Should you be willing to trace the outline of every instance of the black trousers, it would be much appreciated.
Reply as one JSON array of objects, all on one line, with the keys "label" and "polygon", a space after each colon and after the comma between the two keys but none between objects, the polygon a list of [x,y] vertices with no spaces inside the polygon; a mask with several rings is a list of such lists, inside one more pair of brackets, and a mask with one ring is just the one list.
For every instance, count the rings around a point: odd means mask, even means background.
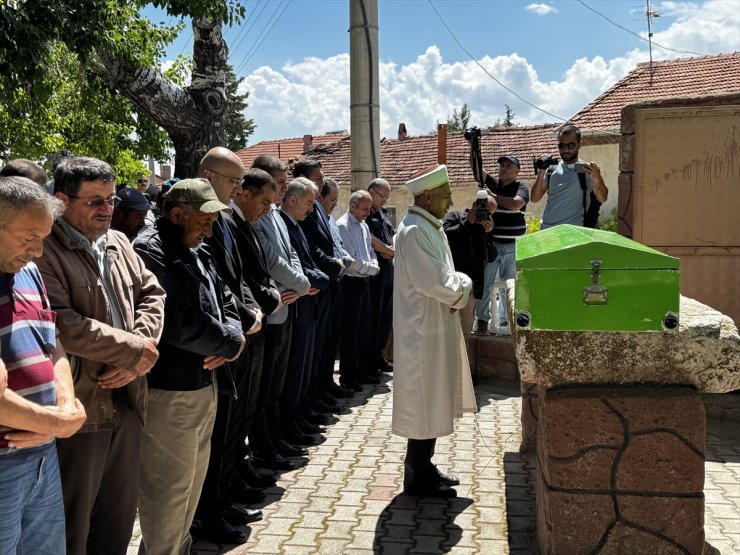
[{"label": "black trousers", "polygon": [[307,395],[307,401],[310,403],[319,391],[324,388],[326,384],[322,380],[322,373],[327,345],[330,341],[330,337],[332,330],[331,323],[334,291],[331,285],[327,290],[318,294],[317,299],[318,303],[317,310],[316,327],[310,376],[306,391]]},{"label": "black trousers", "polygon": [[422,440],[414,439],[408,439],[407,447],[407,451],[404,463],[404,489],[416,487],[433,483],[437,480],[435,473],[434,466],[431,460],[434,454],[436,442],[436,438]]},{"label": "black trousers", "polygon": [[303,401],[308,388],[308,384],[310,376],[315,330],[315,321],[310,321],[304,324],[293,323],[290,346],[290,351],[284,389],[280,401],[280,420],[282,431],[291,430],[295,428],[299,412],[299,407]]},{"label": "black trousers", "polygon": [[263,407],[258,409],[249,442],[257,449],[269,448],[270,441],[282,439],[282,434],[280,426],[280,399],[283,393],[286,377],[291,340],[292,326],[292,316],[295,312],[290,309],[288,317],[283,324],[267,324],[264,329],[265,339],[260,399]]},{"label": "black trousers", "polygon": [[318,378],[320,383],[320,387],[325,388],[329,386],[333,381],[334,368],[338,348],[340,343],[343,321],[343,291],[341,282],[332,282],[331,287],[331,305],[329,311],[329,324],[327,336],[324,345],[322,360]]},{"label": "black trousers", "polygon": [[380,262],[380,272],[375,276],[371,277],[369,281],[372,311],[372,329],[373,341],[372,358],[379,360],[388,342],[392,328],[393,308],[393,265],[389,262]]},{"label": "black trousers", "polygon": [[361,278],[345,277],[342,282],[343,290],[343,310],[342,333],[340,344],[340,377],[347,382],[351,382],[355,380],[366,371],[368,360],[372,345],[371,308],[369,282],[367,278]]}]

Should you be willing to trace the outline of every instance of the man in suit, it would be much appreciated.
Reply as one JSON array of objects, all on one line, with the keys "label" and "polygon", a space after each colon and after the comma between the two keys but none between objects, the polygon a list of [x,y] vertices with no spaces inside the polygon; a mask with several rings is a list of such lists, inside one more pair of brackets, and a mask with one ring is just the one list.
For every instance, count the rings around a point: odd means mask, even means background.
[{"label": "man in suit", "polygon": [[[210,249],[222,280],[235,299],[244,333],[248,335],[248,344],[238,359],[232,363],[223,365],[218,371],[218,399],[216,419],[211,440],[211,457],[196,516],[202,527],[196,531],[215,543],[243,543],[248,538],[235,526],[258,520],[262,516],[260,511],[245,509],[232,504],[232,499],[241,502],[257,502],[264,498],[262,492],[251,489],[235,478],[236,465],[245,455],[244,443],[256,408],[256,393],[252,396],[252,382],[258,380],[261,369],[261,342],[260,332],[263,314],[243,278],[244,270],[235,239],[235,231],[221,212],[212,226],[212,235],[204,241]],[[208,151],[200,162],[198,175],[210,182],[220,202],[228,205],[240,190],[244,169],[241,160],[229,149],[217,147]]]},{"label": "man in suit", "polygon": [[265,421],[272,443],[278,453],[286,457],[307,455],[304,445],[315,445],[318,439],[299,431],[296,426],[291,427],[291,438],[294,444],[286,442],[281,425],[280,410],[286,378],[293,326],[296,317],[297,299],[308,293],[310,286],[309,280],[304,273],[297,253],[291,244],[287,227],[277,208],[282,201],[288,187],[287,165],[279,159],[268,155],[260,155],[253,161],[252,168],[260,169],[268,173],[276,183],[277,189],[271,211],[260,218],[254,225],[265,256],[269,273],[281,293],[282,307],[268,316],[265,332],[265,351],[264,366],[271,370],[265,377],[266,398],[264,407]]},{"label": "man in suit", "polygon": [[316,294],[327,289],[329,285],[329,277],[319,269],[312,257],[308,242],[299,222],[304,221],[314,206],[315,192],[313,183],[305,178],[297,178],[289,184],[279,212],[288,230],[291,244],[299,257],[304,274],[308,277],[311,284],[308,294],[297,301],[296,314],[293,328],[285,389],[281,405],[281,418],[286,436],[289,442],[297,432],[310,430],[301,429],[301,410],[308,402],[307,396],[312,365],[317,311]]},{"label": "man in suit", "polygon": [[[327,392],[328,382],[322,375],[326,350],[325,346],[330,343],[328,336],[331,331],[331,309],[333,302],[332,297],[338,295],[333,290],[345,271],[344,261],[335,255],[337,248],[328,221],[328,217],[320,202],[315,200],[313,210],[300,225],[306,235],[312,255],[319,269],[328,275],[332,285],[317,296],[317,317],[313,359],[311,366],[311,377],[308,385],[309,395],[313,402],[304,408],[306,419],[315,424],[325,424],[330,422],[329,417],[313,413],[315,409],[324,413],[331,412],[337,408],[335,400]],[[314,183],[317,198],[324,185],[324,177],[319,161],[307,159],[299,161],[294,167],[293,174],[295,178],[304,177]]]},{"label": "man in suit", "polygon": [[[283,306],[281,295],[269,274],[267,259],[252,224],[271,211],[277,188],[274,180],[267,172],[254,168],[247,171],[243,180],[241,193],[234,198],[232,205],[237,232],[237,241],[244,265],[244,278],[264,313],[272,314]],[[259,389],[257,413],[255,423],[250,431],[249,440],[253,458],[261,464],[277,470],[294,470],[299,464],[284,457],[273,445],[267,426],[264,408],[270,389],[269,367],[265,367]],[[290,300],[296,300],[298,296],[293,293]]]}]

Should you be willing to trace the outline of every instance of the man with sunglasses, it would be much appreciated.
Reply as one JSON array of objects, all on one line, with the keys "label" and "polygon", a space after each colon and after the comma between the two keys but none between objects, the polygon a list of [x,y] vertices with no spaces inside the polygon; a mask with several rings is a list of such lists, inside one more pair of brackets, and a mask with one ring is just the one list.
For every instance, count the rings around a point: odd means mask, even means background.
[{"label": "man with sunglasses", "polygon": [[145,377],[159,356],[157,345],[162,331],[165,295],[157,280],[134,251],[125,235],[109,229],[114,207],[117,203],[114,172],[106,162],[92,158],[72,156],[61,161],[54,173],[55,196],[64,203],[64,214],[54,223],[51,233],[44,241],[44,254],[36,261],[46,286],[52,310],[57,312],[57,327],[72,366],[75,394],[86,408],[88,419],[79,434],[57,442],[66,521],[67,553],[71,555],[90,553],[126,553],[136,514],[139,478],[139,449],[146,410],[147,386]]},{"label": "man with sunglasses", "polygon": [[[600,169],[594,162],[579,162],[579,151],[581,144],[581,130],[572,124],[567,124],[558,132],[558,148],[561,160],[556,166],[546,169],[540,169],[531,190],[531,200],[538,203],[547,192],[548,200],[543,215],[541,230],[561,224],[583,225],[585,212],[588,208],[592,192],[597,200],[603,204],[607,200],[608,190],[601,175]],[[585,191],[586,205],[584,208],[584,193],[581,187],[578,175],[579,171],[585,173],[586,193]]]}]

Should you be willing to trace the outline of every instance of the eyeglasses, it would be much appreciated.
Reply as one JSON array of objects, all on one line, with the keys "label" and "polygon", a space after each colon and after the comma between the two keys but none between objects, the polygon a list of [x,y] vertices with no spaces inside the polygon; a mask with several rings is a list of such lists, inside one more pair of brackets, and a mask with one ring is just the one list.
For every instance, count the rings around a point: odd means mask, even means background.
[{"label": "eyeglasses", "polygon": [[371,189],[371,192],[376,194],[382,200],[388,200],[390,196],[390,194],[384,195],[382,195],[379,191],[375,189]]},{"label": "eyeglasses", "polygon": [[557,145],[559,150],[572,150],[576,148],[577,146],[577,142],[563,143],[562,142]]},{"label": "eyeglasses", "polygon": [[119,205],[121,198],[114,196],[107,198],[96,197],[92,199],[88,200],[84,200],[77,196],[72,194],[68,194],[67,196],[76,200],[80,200],[84,204],[96,209],[100,208],[107,204],[112,207],[115,207]]},{"label": "eyeglasses", "polygon": [[214,170],[210,170],[211,172],[221,176],[227,179],[230,184],[235,187],[241,185],[243,178],[232,178]]}]

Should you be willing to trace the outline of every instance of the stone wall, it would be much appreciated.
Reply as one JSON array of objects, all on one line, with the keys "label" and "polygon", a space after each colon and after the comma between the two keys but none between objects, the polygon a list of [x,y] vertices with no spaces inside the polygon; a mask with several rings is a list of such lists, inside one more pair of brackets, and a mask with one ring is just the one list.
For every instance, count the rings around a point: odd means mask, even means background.
[{"label": "stone wall", "polygon": [[703,550],[705,414],[703,402],[694,388],[680,386],[580,387],[538,390],[539,417],[537,435],[538,481],[537,487],[538,539],[541,555],[616,554],[701,555]]}]

